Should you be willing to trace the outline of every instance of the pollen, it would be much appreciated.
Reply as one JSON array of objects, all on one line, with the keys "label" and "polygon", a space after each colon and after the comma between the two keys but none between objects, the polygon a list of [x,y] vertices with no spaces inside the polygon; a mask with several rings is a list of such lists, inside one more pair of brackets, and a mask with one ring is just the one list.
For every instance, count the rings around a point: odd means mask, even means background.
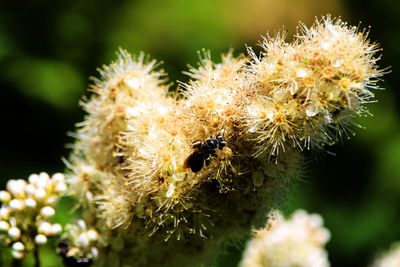
[{"label": "pollen", "polygon": [[339,87],[344,90],[346,91],[350,89],[351,85],[351,80],[348,78],[344,77],[340,79],[338,83]]},{"label": "pollen", "polygon": [[206,105],[206,108],[210,110],[211,110],[215,109],[216,105],[215,101],[213,100],[215,99],[208,99],[208,100],[205,105]]},{"label": "pollen", "polygon": [[313,87],[315,84],[315,78],[312,76],[309,75],[307,76],[302,79],[303,83],[306,87]]},{"label": "pollen", "polygon": [[267,111],[265,110],[260,110],[259,115],[259,117],[263,119],[267,117]]},{"label": "pollen", "polygon": [[178,135],[178,131],[176,130],[173,130],[169,131],[170,134],[175,137],[176,136]]},{"label": "pollen", "polygon": [[125,114],[126,108],[123,106],[117,106],[116,109],[116,115],[119,116],[125,116]]},{"label": "pollen", "polygon": [[332,79],[336,74],[337,73],[334,67],[330,66],[327,66],[329,67],[326,67],[322,70],[322,74],[323,78],[328,79]]},{"label": "pollen", "polygon": [[286,123],[286,115],[280,112],[278,113],[275,115],[274,114],[273,120],[275,124],[279,124]]},{"label": "pollen", "polygon": [[226,111],[224,112],[227,117],[231,116],[233,114],[233,110],[231,109],[226,109],[228,110],[224,110]]}]

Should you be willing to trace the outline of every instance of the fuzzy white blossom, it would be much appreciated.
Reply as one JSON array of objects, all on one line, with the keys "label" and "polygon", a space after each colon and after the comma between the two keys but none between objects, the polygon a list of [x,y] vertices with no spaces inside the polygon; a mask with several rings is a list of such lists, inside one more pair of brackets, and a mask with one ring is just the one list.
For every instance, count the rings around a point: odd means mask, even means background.
[{"label": "fuzzy white blossom", "polygon": [[308,214],[302,210],[297,210],[289,220],[285,220],[283,216],[278,213],[274,214],[275,219],[270,221],[264,229],[257,231],[253,239],[249,241],[240,266],[243,267],[326,267],[330,266],[327,253],[324,249],[325,244],[329,241],[330,237],[329,231],[323,227],[323,221],[321,216],[317,214]]}]

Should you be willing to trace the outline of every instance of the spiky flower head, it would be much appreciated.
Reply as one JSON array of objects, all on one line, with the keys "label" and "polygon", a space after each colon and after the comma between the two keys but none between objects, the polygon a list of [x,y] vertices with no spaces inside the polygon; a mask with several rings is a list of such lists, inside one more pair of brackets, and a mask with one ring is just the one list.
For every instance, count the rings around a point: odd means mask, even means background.
[{"label": "spiky flower head", "polygon": [[[97,229],[105,244],[98,254],[106,256],[115,240],[125,245],[111,255],[117,255],[122,265],[134,260],[136,265],[163,265],[173,264],[175,260],[189,265],[206,259],[217,251],[216,247],[222,242],[248,234],[252,225],[264,223],[268,210],[283,205],[295,177],[301,174],[303,162],[301,150],[306,147],[322,148],[324,144],[330,144],[346,131],[352,117],[366,112],[363,106],[373,95],[369,90],[382,73],[375,64],[376,45],[368,43],[364,34],[338,20],[326,17],[308,29],[304,26],[293,43],[286,43],[282,36],[264,38],[262,45],[265,51],[258,56],[249,48],[250,59],[244,56],[235,57],[232,52],[223,55],[221,64],[213,62],[208,52],[204,53],[198,68],[191,67],[188,73],[192,80],[181,84],[184,98],[170,97],[163,72],[157,70],[155,61],[148,60],[142,55],[136,58],[121,50],[117,61],[103,68],[91,89],[95,93],[83,105],[88,114],[79,126],[74,152],[68,165],[71,170],[68,180],[70,194],[78,198],[91,219],[86,221],[87,227]],[[169,245],[177,251],[176,257],[171,258],[168,252]]]},{"label": "spiky flower head", "polygon": [[297,210],[288,221],[278,212],[274,212],[273,219],[268,221],[266,227],[260,230],[256,231],[254,238],[249,241],[243,256],[240,266],[243,267],[290,267],[305,266],[326,267],[330,266],[328,259],[327,253],[324,249],[325,244],[329,241],[330,237],[329,231],[323,227],[323,221],[321,216],[317,214],[308,214],[303,210]]},{"label": "spiky flower head", "polygon": [[274,155],[291,147],[305,148],[318,147],[336,142],[343,135],[348,136],[352,132],[349,126],[355,124],[352,117],[369,114],[364,104],[369,103],[375,95],[369,90],[377,88],[376,83],[383,72],[376,66],[378,46],[369,42],[365,32],[359,32],[357,27],[351,27],[339,19],[333,19],[328,16],[318,20],[312,27],[307,28],[304,24],[300,24],[300,30],[292,43],[286,43],[283,36],[279,35],[275,38],[265,37],[261,45],[264,51],[259,57],[249,48],[249,52],[253,59],[249,68],[251,84],[253,90],[254,100],[249,106],[246,114],[251,131],[257,132],[257,138],[260,144],[256,155],[264,154]]}]

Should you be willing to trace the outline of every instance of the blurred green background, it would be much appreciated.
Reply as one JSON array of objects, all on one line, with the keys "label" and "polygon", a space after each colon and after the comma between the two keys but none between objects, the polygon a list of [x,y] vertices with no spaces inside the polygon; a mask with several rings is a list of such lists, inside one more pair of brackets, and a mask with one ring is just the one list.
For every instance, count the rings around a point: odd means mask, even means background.
[{"label": "blurred green background", "polygon": [[[393,241],[400,240],[400,145],[399,105],[400,94],[395,88],[399,86],[400,34],[400,2],[385,0],[326,1],[322,0],[218,0],[188,1],[182,0],[148,1],[126,1],[87,0],[51,1],[8,0],[0,2],[0,85],[1,91],[0,114],[1,135],[0,150],[0,188],[4,188],[7,180],[13,178],[27,178],[29,174],[44,171],[51,173],[65,170],[61,158],[67,157],[70,151],[67,144],[74,142],[66,133],[75,130],[75,123],[82,121],[83,113],[78,103],[83,94],[87,94],[88,77],[97,75],[96,68],[111,61],[119,45],[133,53],[143,51],[164,62],[163,68],[168,72],[171,81],[188,81],[181,71],[187,69],[187,64],[195,65],[197,61],[197,50],[204,48],[211,49],[214,60],[219,60],[219,53],[235,48],[236,53],[245,52],[245,44],[255,47],[262,34],[281,29],[283,24],[292,36],[298,20],[310,25],[315,17],[329,13],[341,17],[352,25],[371,26],[370,40],[379,42],[384,50],[380,66],[385,67],[391,66],[392,73],[385,76],[385,81],[379,85],[387,90],[375,92],[379,103],[369,105],[374,117],[358,119],[367,129],[357,130],[357,136],[329,149],[337,156],[324,155],[320,160],[313,160],[310,154],[306,180],[298,185],[285,213],[290,214],[294,209],[301,208],[321,214],[332,234],[332,238],[327,247],[332,266],[366,266],[377,253],[388,248]],[[215,266],[236,266],[241,256],[243,244],[231,247],[216,260]],[[60,262],[50,248],[44,248],[41,253],[43,266],[60,266]],[[65,223],[69,215],[61,215],[57,219]],[[66,202],[59,208],[68,211],[70,205]]]}]

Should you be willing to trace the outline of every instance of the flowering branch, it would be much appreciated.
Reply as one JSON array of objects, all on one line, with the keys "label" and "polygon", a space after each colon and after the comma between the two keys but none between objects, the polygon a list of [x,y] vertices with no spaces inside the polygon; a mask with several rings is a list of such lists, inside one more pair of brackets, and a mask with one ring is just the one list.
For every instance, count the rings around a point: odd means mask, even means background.
[{"label": "flowering branch", "polygon": [[[187,83],[181,83],[182,94],[171,96],[164,72],[158,69],[159,64],[141,54],[135,58],[121,49],[117,61],[103,68],[91,87],[93,95],[81,104],[88,113],[77,131],[74,150],[67,164],[69,171],[67,175],[68,194],[77,199],[84,212],[82,221],[71,227],[65,237],[69,242],[63,259],[92,259],[96,262],[117,266],[127,264],[138,266],[192,265],[206,262],[216,254],[220,245],[229,241],[247,236],[253,226],[263,226],[269,210],[282,207],[287,197],[295,178],[301,175],[304,163],[302,153],[303,149],[321,149],[352,133],[349,126],[356,125],[352,117],[369,114],[364,104],[371,102],[376,83],[384,72],[376,67],[378,46],[368,42],[365,33],[327,16],[318,21],[309,29],[301,23],[301,30],[292,43],[287,43],[282,35],[264,38],[261,44],[263,51],[259,56],[249,47],[247,56],[234,57],[232,52],[223,55],[221,63],[212,62],[209,52],[205,52],[198,67],[191,67],[187,73],[192,79]],[[174,256],[169,252],[174,248]]]}]

